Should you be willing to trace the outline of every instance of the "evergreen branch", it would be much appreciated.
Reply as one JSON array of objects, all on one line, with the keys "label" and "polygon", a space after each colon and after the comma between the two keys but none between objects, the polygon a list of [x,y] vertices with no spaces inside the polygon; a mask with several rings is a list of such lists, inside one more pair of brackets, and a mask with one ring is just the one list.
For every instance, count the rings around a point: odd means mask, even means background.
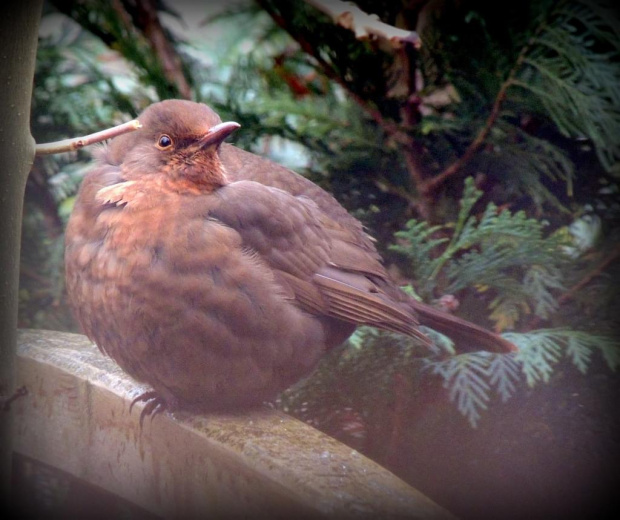
[{"label": "evergreen branch", "polygon": [[431,281],[435,279],[443,267],[454,255],[458,250],[463,248],[463,237],[468,237],[469,233],[464,231],[472,228],[474,224],[474,217],[469,217],[471,210],[482,194],[482,192],[475,187],[472,177],[465,180],[464,194],[460,202],[460,209],[454,231],[448,245],[444,251],[435,262],[434,268],[429,277]]},{"label": "evergreen branch", "polygon": [[432,372],[443,377],[443,387],[448,390],[450,400],[456,403],[459,412],[467,418],[472,427],[476,427],[481,417],[480,410],[487,409],[490,398],[491,385],[487,381],[489,377],[489,357],[484,353],[477,352],[469,354],[458,355],[443,361],[435,362],[429,362]]},{"label": "evergreen branch", "polygon": [[546,28],[544,33],[533,38],[535,47],[525,61],[524,74],[520,81],[515,80],[515,84],[538,97],[545,112],[563,134],[569,137],[587,137],[592,143],[603,167],[608,171],[612,170],[620,157],[620,114],[616,108],[620,100],[618,56],[620,27],[616,20],[600,1],[583,1],[562,2],[552,10],[553,24]]},{"label": "evergreen branch", "polygon": [[586,373],[592,357],[593,351],[591,348],[584,348],[583,342],[581,340],[578,335],[567,337],[566,355],[571,359],[573,363],[582,374]]},{"label": "evergreen branch", "polygon": [[620,364],[620,350],[619,345],[612,342],[603,343],[603,342],[598,346],[605,361],[612,371],[616,370]]},{"label": "evergreen branch", "polygon": [[[527,335],[520,335],[521,343],[517,342],[517,344],[520,348],[517,358],[522,364],[522,370],[526,377],[527,384],[531,387],[535,385],[537,381],[548,382],[553,371],[553,367],[559,360],[561,356],[562,350],[563,337],[558,334],[554,334],[555,331],[547,331],[544,330],[531,333]],[[514,342],[514,336],[520,337],[518,335],[510,334],[510,340]]]},{"label": "evergreen branch", "polygon": [[519,346],[519,351],[516,356],[517,361],[521,363],[523,373],[525,374],[528,386],[534,386],[538,381],[548,382],[553,371],[553,367],[561,358],[564,353],[582,373],[586,371],[592,356],[592,351],[596,349],[600,352],[611,370],[615,370],[620,362],[620,345],[616,339],[606,336],[593,334],[586,332],[567,329],[541,329],[525,333],[508,333],[503,336]]},{"label": "evergreen branch", "polygon": [[620,350],[618,342],[611,338],[568,329],[544,329],[528,333],[510,333],[503,336],[519,346],[519,352],[515,355],[497,354],[486,352],[476,352],[463,354],[439,361],[426,361],[426,366],[443,379],[443,385],[449,392],[450,400],[456,403],[458,409],[469,421],[472,426],[476,426],[481,416],[480,411],[486,409],[494,390],[505,403],[515,392],[523,373],[530,388],[540,381],[548,382],[556,365],[562,357],[567,357],[581,373],[586,373],[595,351],[599,351],[611,370],[616,370],[620,362]]},{"label": "evergreen branch", "polygon": [[[490,316],[499,331],[513,327],[520,317],[533,311],[544,318],[558,308],[556,293],[564,289],[562,265],[567,259],[562,253],[563,238],[559,235],[544,236],[543,231],[544,223],[528,217],[524,211],[513,213],[506,210],[500,212],[495,204],[489,203],[479,217],[472,215],[473,208],[483,193],[476,188],[472,177],[467,177],[458,215],[455,224],[442,226],[430,226],[426,223],[412,220],[407,223],[406,229],[394,234],[402,242],[390,248],[409,257],[417,283],[416,288],[424,298],[432,297],[441,282],[441,294],[454,294],[468,287],[487,293],[487,300],[492,299],[488,309],[493,311]],[[449,232],[450,238],[433,238],[439,231],[443,234]]]},{"label": "evergreen branch", "polygon": [[490,385],[495,387],[502,401],[505,402],[515,393],[520,376],[519,364],[516,359],[515,355],[505,354],[498,354],[484,353],[490,358],[488,370]]}]

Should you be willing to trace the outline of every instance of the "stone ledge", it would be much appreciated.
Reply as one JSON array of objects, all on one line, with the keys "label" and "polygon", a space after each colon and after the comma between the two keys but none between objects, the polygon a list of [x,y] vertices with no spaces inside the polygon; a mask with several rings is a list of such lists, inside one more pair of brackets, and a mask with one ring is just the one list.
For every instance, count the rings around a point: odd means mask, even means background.
[{"label": "stone ledge", "polygon": [[15,448],[17,452],[60,469],[120,496],[162,517],[183,518],[202,516],[238,515],[254,518],[396,518],[447,519],[453,516],[382,467],[332,438],[295,419],[277,411],[265,410],[243,415],[194,415],[183,413],[164,413],[144,422],[144,429],[139,428],[140,403],[129,413],[129,403],[146,388],[135,383],[83,336],[49,331],[21,330],[18,335],[17,384],[27,386],[28,395],[14,402],[16,425]]}]

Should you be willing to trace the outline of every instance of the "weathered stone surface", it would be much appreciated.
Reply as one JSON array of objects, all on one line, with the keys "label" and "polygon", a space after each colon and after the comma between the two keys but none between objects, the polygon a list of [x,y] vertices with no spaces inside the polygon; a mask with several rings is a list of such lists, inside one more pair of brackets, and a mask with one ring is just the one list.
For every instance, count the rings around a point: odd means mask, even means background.
[{"label": "weathered stone surface", "polygon": [[129,403],[146,388],[135,383],[83,336],[57,332],[28,330],[19,332],[18,351],[18,384],[27,386],[28,396],[15,401],[16,430],[16,451],[58,468],[119,495],[152,512],[167,517],[190,517],[238,514],[254,518],[401,518],[444,519],[453,518],[448,512],[380,466],[339,442],[280,412],[267,410],[241,415],[193,415],[185,413],[161,414],[139,426],[140,403],[129,413]]}]

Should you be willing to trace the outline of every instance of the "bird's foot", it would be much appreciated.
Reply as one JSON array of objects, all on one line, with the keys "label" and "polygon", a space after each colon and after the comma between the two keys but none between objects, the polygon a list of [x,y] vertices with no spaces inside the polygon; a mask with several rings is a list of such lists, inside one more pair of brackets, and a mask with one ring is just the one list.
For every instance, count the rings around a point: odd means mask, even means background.
[{"label": "bird's foot", "polygon": [[147,391],[137,396],[130,404],[129,412],[131,413],[134,405],[139,402],[146,402],[140,414],[140,420],[139,418],[140,428],[142,429],[144,420],[147,416],[151,418],[151,422],[154,417],[167,409],[167,405],[164,399],[155,391],[151,390],[152,391]]}]

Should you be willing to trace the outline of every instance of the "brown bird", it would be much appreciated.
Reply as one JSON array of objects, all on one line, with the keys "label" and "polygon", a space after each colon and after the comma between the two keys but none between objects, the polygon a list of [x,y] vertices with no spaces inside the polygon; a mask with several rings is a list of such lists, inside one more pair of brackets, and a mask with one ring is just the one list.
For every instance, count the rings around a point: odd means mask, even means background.
[{"label": "brown bird", "polygon": [[303,177],[272,162],[221,142],[240,125],[222,121],[207,105],[172,99],[151,105],[139,117],[142,129],[116,138],[98,153],[96,166],[83,181],[66,232],[66,284],[73,309],[86,334],[133,378],[152,385],[149,413],[159,407],[193,409],[203,411],[239,409],[258,405],[312,372],[325,352],[345,341],[360,323],[411,336],[428,345],[430,341],[418,328],[418,314],[432,327],[470,342],[474,346],[500,352],[513,351],[513,344],[482,328],[412,300],[391,281],[369,236],[332,196]]}]

